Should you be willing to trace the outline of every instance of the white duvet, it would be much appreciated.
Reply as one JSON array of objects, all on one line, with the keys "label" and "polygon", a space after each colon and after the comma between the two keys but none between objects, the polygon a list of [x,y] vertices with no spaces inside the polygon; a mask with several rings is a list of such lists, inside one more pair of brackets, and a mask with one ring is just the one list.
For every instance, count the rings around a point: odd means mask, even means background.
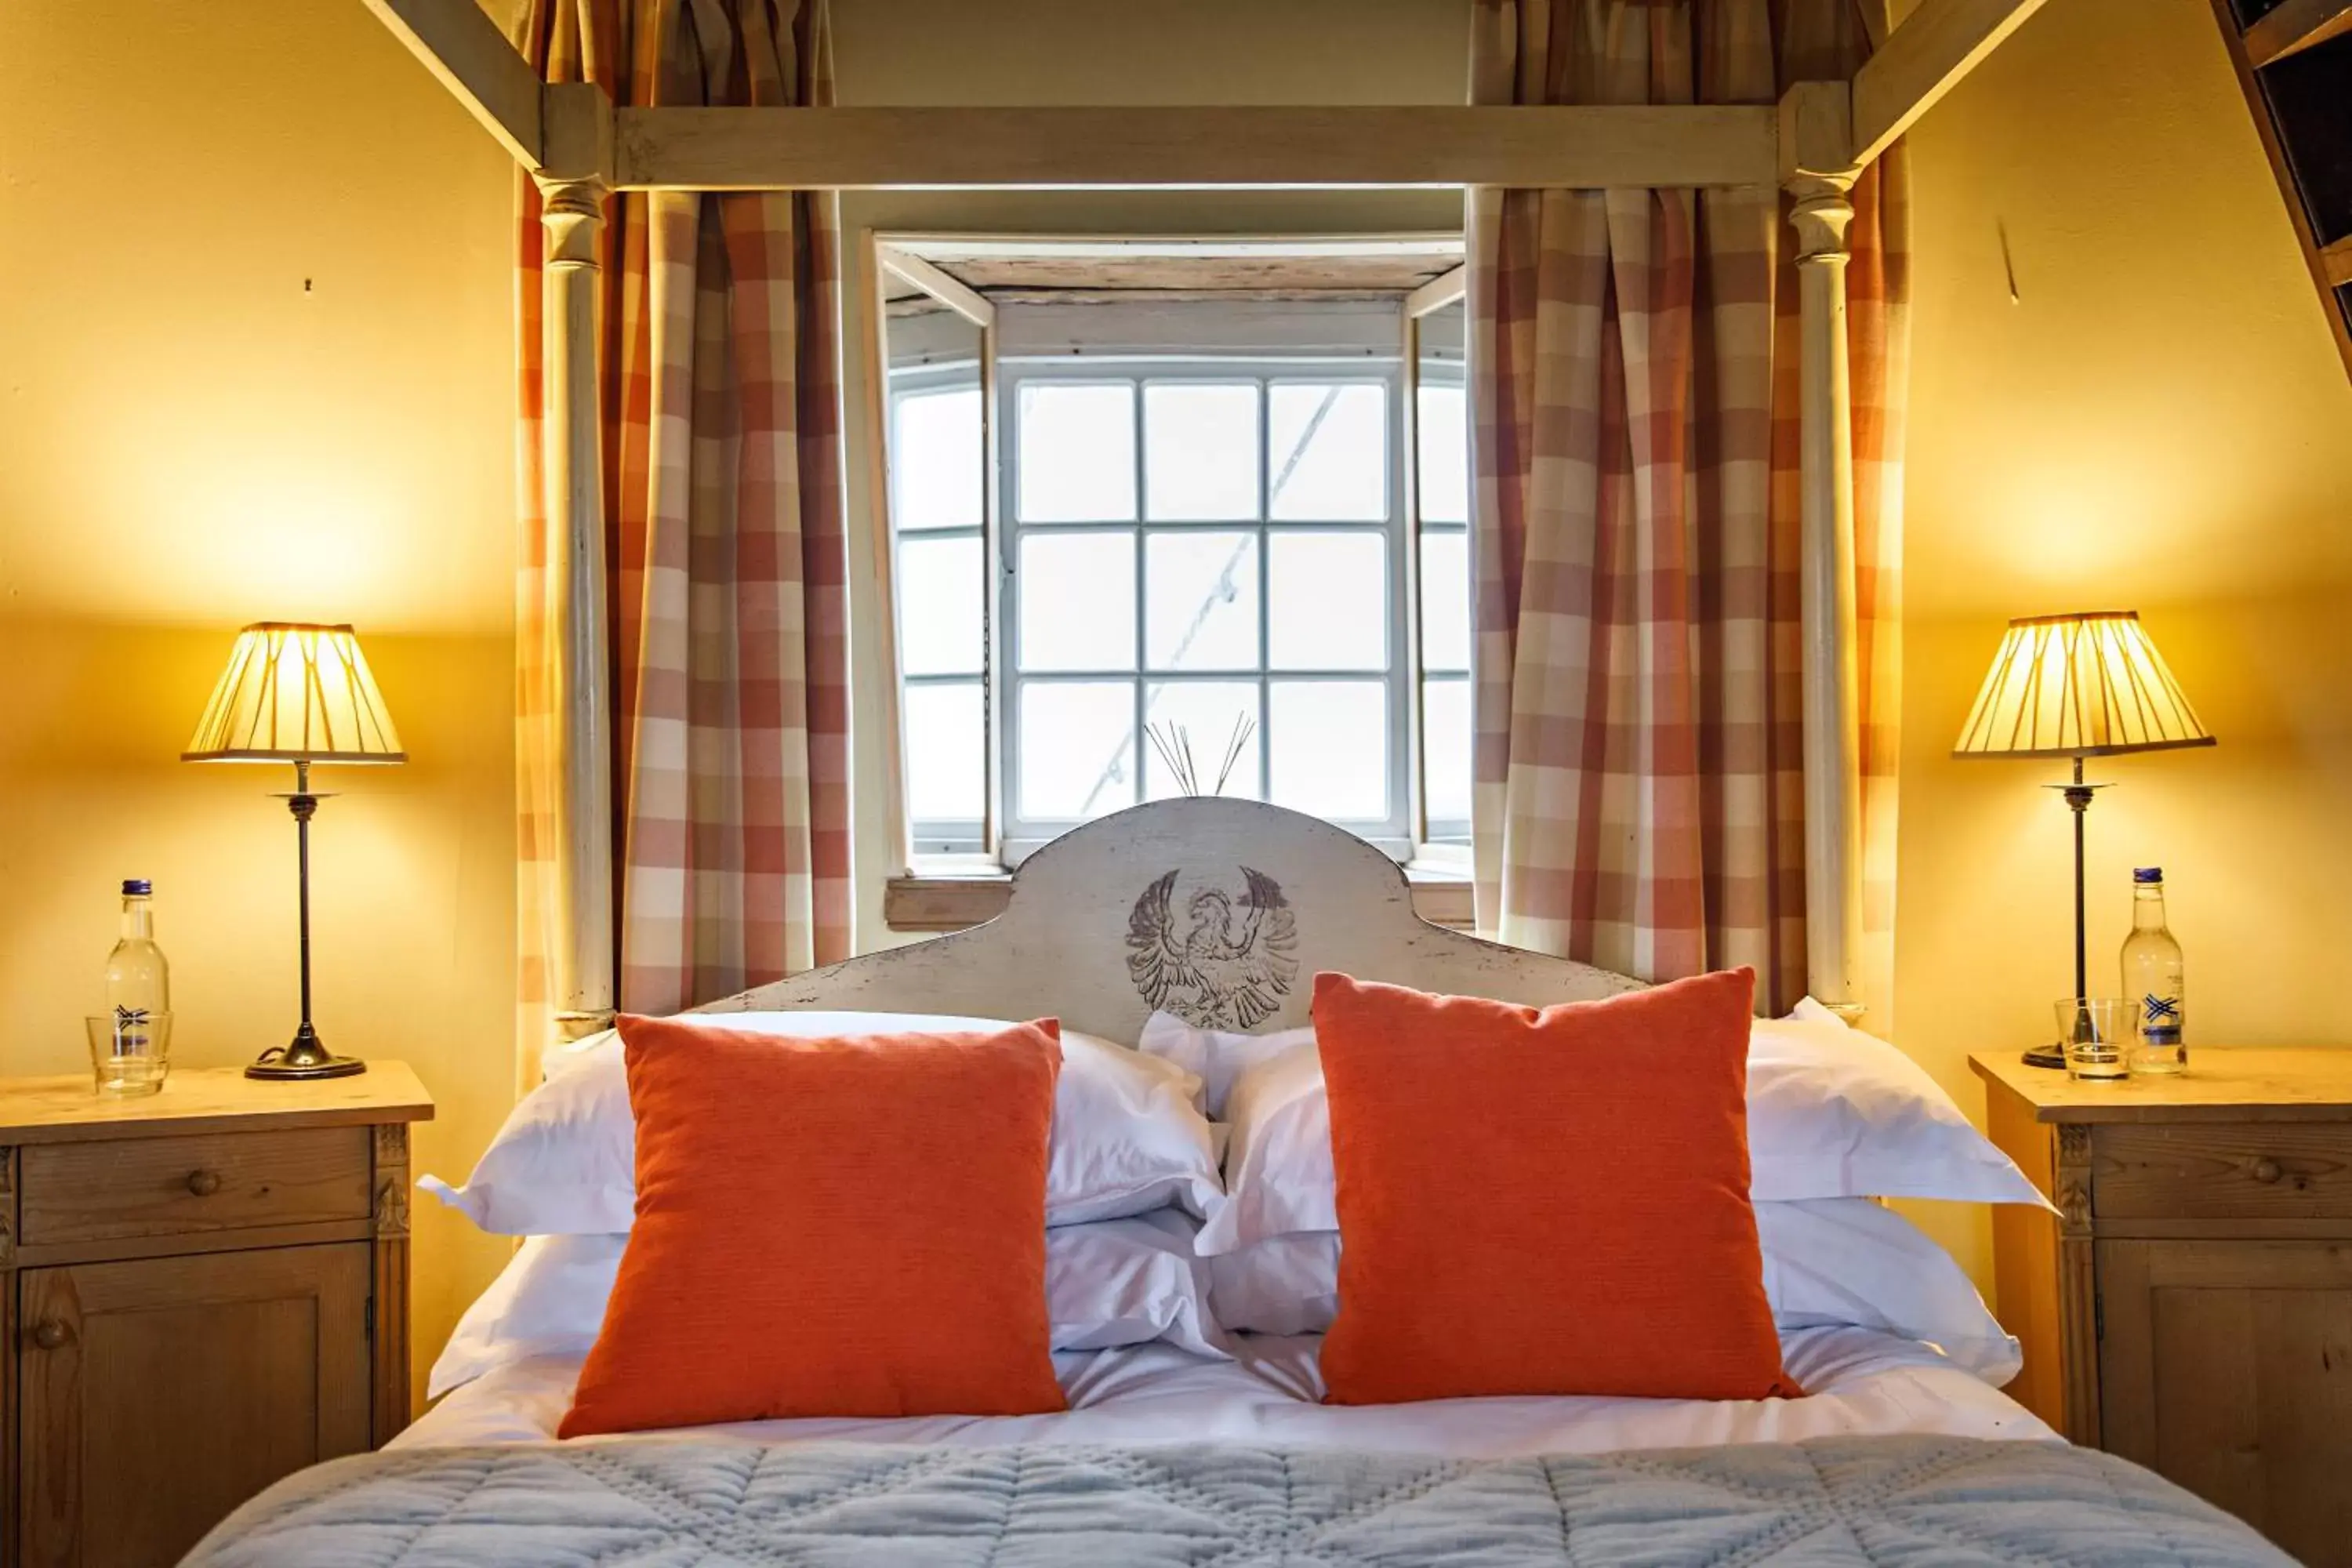
[{"label": "white duvet", "polygon": [[[821,1440],[980,1446],[1033,1443],[1134,1445],[1182,1442],[1234,1442],[1486,1458],[1802,1440],[1841,1435],[1925,1434],[2055,1441],[2057,1434],[2014,1402],[1926,1345],[1857,1327],[1826,1327],[1783,1334],[1784,1364],[1810,1392],[1805,1399],[1732,1402],[1544,1397],[1465,1399],[1386,1406],[1323,1406],[1315,1363],[1321,1339],[1244,1336],[1239,1362],[1209,1362],[1163,1342],[1055,1358],[1071,1409],[1037,1416],[768,1421],[628,1435],[628,1440],[714,1436],[783,1444]],[[551,1441],[579,1376],[579,1356],[542,1356],[502,1366],[459,1388],[393,1441],[394,1447],[482,1445]]]}]

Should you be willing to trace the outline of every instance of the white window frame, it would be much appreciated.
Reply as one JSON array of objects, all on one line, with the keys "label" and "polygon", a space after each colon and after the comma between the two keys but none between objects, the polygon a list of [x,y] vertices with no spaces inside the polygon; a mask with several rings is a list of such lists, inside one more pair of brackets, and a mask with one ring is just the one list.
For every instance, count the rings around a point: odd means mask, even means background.
[{"label": "white window frame", "polygon": [[[1404,444],[1414,437],[1401,357],[1240,354],[1180,356],[1108,354],[1001,360],[995,416],[1008,433],[998,464],[1002,548],[996,567],[1005,670],[997,684],[1003,723],[991,734],[1003,781],[1003,863],[1013,866],[1084,819],[1033,818],[1021,814],[1019,736],[1024,688],[1034,685],[1119,681],[1133,685],[1136,713],[1129,795],[1111,809],[1141,802],[1149,766],[1147,691],[1154,684],[1255,682],[1259,691],[1258,799],[1269,797],[1272,768],[1269,694],[1274,681],[1380,681],[1385,686],[1389,743],[1386,816],[1376,819],[1333,819],[1402,861],[1412,858],[1421,742],[1413,720],[1411,682],[1418,674],[1417,629],[1408,604],[1415,575],[1404,564],[1411,543]],[[1132,521],[1024,523],[1018,516],[1018,403],[1023,386],[1047,384],[1133,384],[1137,515]],[[1387,425],[1384,518],[1353,522],[1282,521],[1271,518],[1266,485],[1270,389],[1282,384],[1376,384],[1382,388]],[[1135,655],[1131,668],[1092,671],[1018,672],[1020,599],[1016,573],[1021,541],[1029,534],[1071,536],[1092,532],[1132,536],[1137,542]],[[1379,670],[1269,670],[1271,595],[1267,571],[1270,538],[1276,533],[1342,533],[1381,537],[1387,563],[1386,666]],[[1155,522],[1145,520],[1145,393],[1151,384],[1244,383],[1259,384],[1259,494],[1256,518],[1220,521]],[[1156,534],[1196,533],[1255,531],[1259,544],[1258,666],[1255,670],[1152,670],[1147,659],[1145,541]]]},{"label": "white window frame", "polygon": [[[873,440],[868,460],[877,518],[877,561],[890,623],[883,631],[887,778],[883,807],[907,871],[962,877],[1009,868],[1075,823],[1008,824],[1006,813],[1018,797],[1004,771],[1014,765],[1011,623],[1017,612],[1010,570],[1017,545],[1011,502],[1016,479],[1003,433],[1012,426],[1013,373],[1137,380],[1137,419],[1142,419],[1142,384],[1156,379],[1225,379],[1274,368],[1297,380],[1379,379],[1386,384],[1390,429],[1387,519],[1338,527],[1382,531],[1390,566],[1389,669],[1330,673],[1329,679],[1382,679],[1389,686],[1390,816],[1383,823],[1341,823],[1423,875],[1447,879],[1466,871],[1468,823],[1426,821],[1420,572],[1422,531],[1416,470],[1422,317],[1462,299],[1464,268],[1456,268],[1388,308],[1394,333],[1366,332],[1361,304],[1351,325],[1340,306],[1279,307],[1247,301],[1196,341],[1181,321],[1171,342],[1164,316],[1143,321],[1141,337],[1114,331],[1108,342],[1055,341],[1067,321],[1047,321],[1044,343],[1014,329],[1015,356],[1003,354],[997,307],[908,248],[939,242],[866,232],[862,248],[871,325],[866,342]],[[898,533],[891,458],[898,397],[973,381],[970,359],[889,369],[885,277],[912,283],[981,329],[977,379],[982,393],[984,490],[982,617],[983,817],[978,822],[914,823],[908,812],[904,688],[898,668]],[[1139,423],[1137,520],[1114,526],[1135,531],[1139,550],[1138,594],[1142,595],[1141,538],[1156,529],[1274,530],[1317,527],[1265,518],[1240,523],[1145,523]],[[1264,668],[1270,603],[1261,542],[1260,668],[1254,672],[1161,672],[1183,680],[1290,678]],[[1138,669],[1107,673],[1144,685],[1142,605],[1138,603]],[[1134,756],[1137,795],[1149,765],[1149,741],[1139,731]],[[1271,739],[1260,730],[1261,789],[1271,768]],[[909,538],[961,536],[966,530],[923,530]],[[956,675],[916,678],[912,684],[971,679]],[[1266,405],[1261,397],[1261,452]]]},{"label": "white window frame", "polygon": [[[886,457],[898,434],[899,405],[910,398],[952,391],[973,391],[982,395],[982,421],[988,418],[983,358],[928,361],[887,370],[887,384],[883,404],[887,423],[882,476],[888,491],[889,518],[903,516],[898,469]],[[908,804],[906,826],[912,858],[985,856],[992,830],[984,777],[981,815],[964,819],[916,819]],[[983,627],[994,612],[995,595],[984,569],[993,552],[984,500],[981,522],[966,526],[899,531],[894,520],[889,528],[889,612],[893,618],[893,647],[899,643],[895,629],[904,622],[897,587],[903,575],[897,570],[898,552],[902,542],[976,539],[981,542],[983,564]],[[994,677],[986,643],[978,672],[908,674],[902,667],[894,672],[893,711],[904,713],[904,692],[913,688],[979,685],[982,690],[984,747],[992,751],[996,743],[992,722]],[[911,800],[901,761],[900,798]]]},{"label": "white window frame", "polygon": [[[1423,516],[1416,460],[1410,500],[1415,597],[1412,607],[1415,677],[1412,728],[1416,760],[1417,858],[1427,864],[1466,867],[1472,829],[1470,817],[1439,818],[1428,815],[1426,731],[1422,696],[1432,681],[1461,684],[1472,713],[1471,763],[1475,790],[1476,672],[1476,561],[1467,514],[1461,521],[1433,521]],[[1461,536],[1465,543],[1470,615],[1468,660],[1463,670],[1431,671],[1422,666],[1424,645],[1420,619],[1419,579],[1423,542],[1433,533]],[[1466,342],[1457,330],[1454,342],[1433,351],[1425,342],[1424,318],[1451,305],[1461,304],[1466,315],[1465,273],[1457,268],[1407,300],[1404,310],[1409,394],[1412,405],[1409,425],[1417,460],[1420,429],[1419,395],[1425,383],[1461,388],[1465,395],[1465,462],[1472,495],[1465,513],[1475,508],[1475,474],[1466,423],[1469,417]]]}]

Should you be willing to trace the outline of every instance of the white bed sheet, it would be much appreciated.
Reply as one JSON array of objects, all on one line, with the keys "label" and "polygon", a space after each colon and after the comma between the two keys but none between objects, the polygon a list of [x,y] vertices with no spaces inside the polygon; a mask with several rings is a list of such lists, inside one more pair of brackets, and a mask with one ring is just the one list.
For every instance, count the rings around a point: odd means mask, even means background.
[{"label": "white bed sheet", "polygon": [[[1925,1345],[1855,1327],[1798,1331],[1783,1336],[1784,1364],[1811,1393],[1805,1399],[1738,1402],[1547,1397],[1464,1399],[1385,1406],[1322,1406],[1316,1361],[1320,1337],[1241,1336],[1238,1362],[1210,1362],[1162,1342],[1055,1358],[1071,1410],[1038,1416],[776,1420],[633,1434],[631,1437],[681,1440],[719,1437],[784,1444],[824,1440],[986,1447],[1026,1443],[1121,1446],[1205,1441],[1441,1454],[1466,1458],[1801,1440],[1837,1435],[1918,1433],[2056,1442],[2057,1435],[2027,1410]],[[570,1402],[582,1363],[578,1357],[542,1357],[512,1363],[458,1388],[392,1442],[394,1447],[481,1445],[549,1441]]]}]

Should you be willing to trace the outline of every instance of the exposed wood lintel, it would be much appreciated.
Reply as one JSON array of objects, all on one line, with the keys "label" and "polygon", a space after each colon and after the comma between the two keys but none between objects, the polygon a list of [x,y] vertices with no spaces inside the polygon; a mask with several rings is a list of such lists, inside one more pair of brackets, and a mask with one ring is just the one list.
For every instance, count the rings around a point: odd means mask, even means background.
[{"label": "exposed wood lintel", "polygon": [[1853,84],[1853,164],[1865,165],[1878,157],[2042,5],[2045,0],[1924,0],[1915,12],[1889,33],[1884,44],[1859,70]]},{"label": "exposed wood lintel", "polygon": [[541,79],[474,0],[362,0],[371,11],[509,153],[529,170],[540,168],[542,144]]},{"label": "exposed wood lintel", "polygon": [[2352,31],[2352,0],[2284,0],[2245,30],[2244,46],[2249,63],[2257,69]]},{"label": "exposed wood lintel", "polygon": [[1678,187],[1773,184],[1777,177],[1776,113],[1772,106],[1354,107],[623,109],[616,113],[620,187],[635,189],[1299,188],[1360,186]]}]

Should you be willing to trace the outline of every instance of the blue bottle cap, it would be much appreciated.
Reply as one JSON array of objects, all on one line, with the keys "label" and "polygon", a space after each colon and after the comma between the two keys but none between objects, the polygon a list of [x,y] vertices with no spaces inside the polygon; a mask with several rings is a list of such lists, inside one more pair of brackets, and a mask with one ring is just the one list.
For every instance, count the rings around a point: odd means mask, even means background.
[{"label": "blue bottle cap", "polygon": [[130,879],[122,881],[121,886],[122,896],[152,896],[152,885],[150,880],[143,879]]},{"label": "blue bottle cap", "polygon": [[2163,880],[2162,868],[2151,867],[2134,868],[2133,877],[2135,884],[2158,884]]}]

